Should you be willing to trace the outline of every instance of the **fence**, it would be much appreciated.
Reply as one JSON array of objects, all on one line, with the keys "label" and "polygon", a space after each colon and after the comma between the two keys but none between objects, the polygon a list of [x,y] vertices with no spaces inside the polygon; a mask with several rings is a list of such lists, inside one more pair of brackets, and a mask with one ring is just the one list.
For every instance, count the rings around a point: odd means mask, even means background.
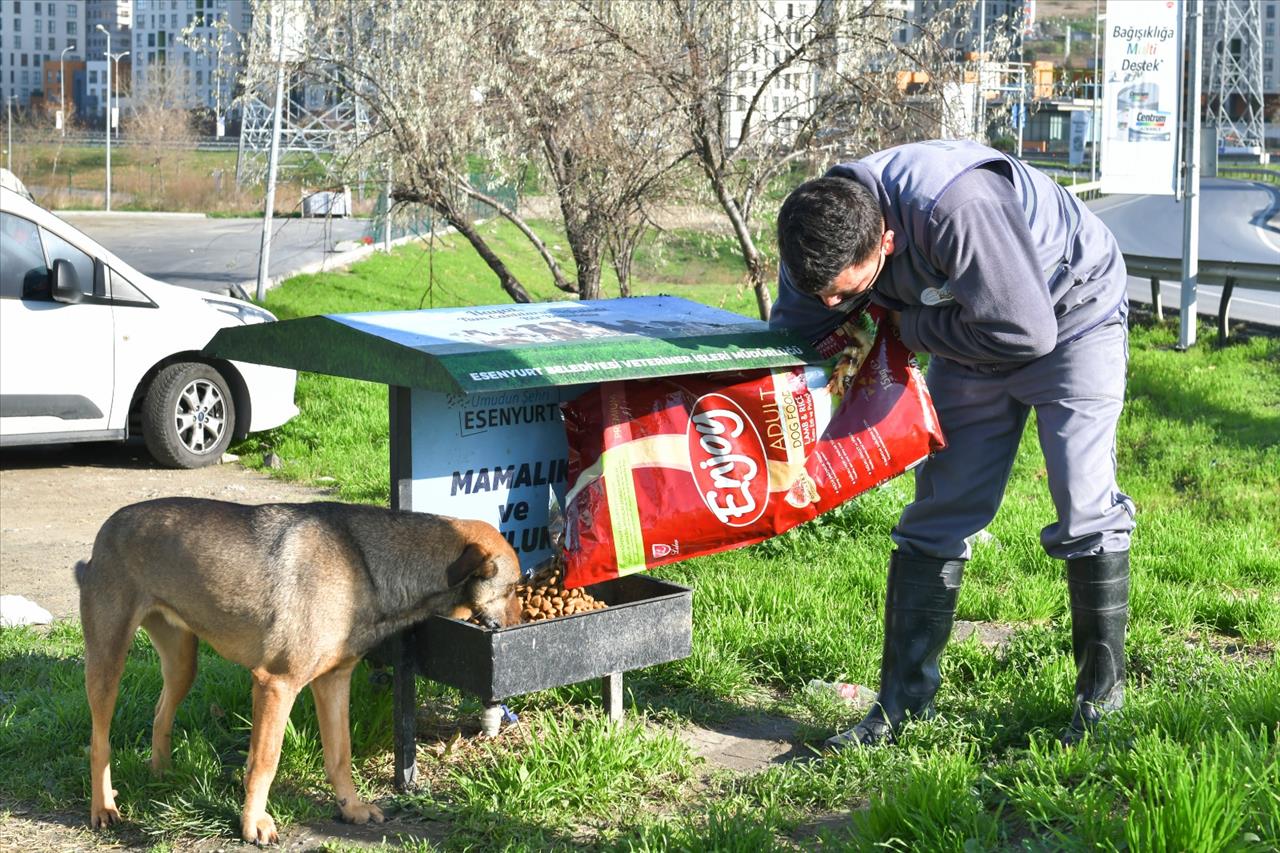
[{"label": "fence", "polygon": [[[365,234],[375,242],[392,242],[408,236],[423,237],[429,236],[436,227],[438,217],[428,206],[421,204],[389,204],[385,188],[379,194],[373,215]],[[516,185],[500,183],[491,176],[473,172],[468,178],[471,186],[509,210],[516,210],[519,200]],[[492,218],[498,212],[491,204],[473,197],[468,202],[468,216],[475,221]]]}]

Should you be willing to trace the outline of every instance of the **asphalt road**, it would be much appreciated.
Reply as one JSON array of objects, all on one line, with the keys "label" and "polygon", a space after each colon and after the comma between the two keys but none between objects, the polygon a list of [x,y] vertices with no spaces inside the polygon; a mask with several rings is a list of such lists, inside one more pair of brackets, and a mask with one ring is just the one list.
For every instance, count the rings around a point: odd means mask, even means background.
[{"label": "asphalt road", "polygon": [[[1203,179],[1200,206],[1200,259],[1280,264],[1280,189],[1259,183],[1218,178]],[[1151,256],[1178,257],[1182,256],[1183,202],[1175,202],[1172,196],[1140,196],[1112,195],[1089,203],[1089,207],[1111,228],[1124,251]],[[1232,321],[1245,321],[1280,327],[1280,291],[1236,287],[1228,313]],[[1217,315],[1221,288],[1210,285],[1198,286],[1197,314]],[[1150,303],[1150,280],[1130,277],[1129,292],[1131,300]],[[1161,282],[1162,301],[1167,309],[1179,307],[1181,282]]]},{"label": "asphalt road", "polygon": [[[241,284],[252,295],[257,272],[262,226],[262,219],[232,219],[163,215],[95,214],[67,211],[57,214],[99,242],[146,275],[165,282],[206,291],[226,293],[233,284]],[[332,256],[336,242],[359,239],[370,225],[366,219],[308,219],[286,218],[274,220],[269,274],[272,279]]]}]

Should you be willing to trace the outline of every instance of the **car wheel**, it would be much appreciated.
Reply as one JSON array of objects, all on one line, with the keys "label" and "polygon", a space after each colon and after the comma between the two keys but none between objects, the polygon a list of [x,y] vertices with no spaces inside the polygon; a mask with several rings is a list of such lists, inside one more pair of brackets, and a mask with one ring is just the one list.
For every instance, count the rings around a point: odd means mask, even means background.
[{"label": "car wheel", "polygon": [[226,381],[217,370],[203,363],[179,363],[168,366],[159,372],[148,389],[142,408],[143,437],[151,454],[161,465],[177,468],[195,468],[218,462],[229,444],[234,431],[235,417],[234,401]]}]

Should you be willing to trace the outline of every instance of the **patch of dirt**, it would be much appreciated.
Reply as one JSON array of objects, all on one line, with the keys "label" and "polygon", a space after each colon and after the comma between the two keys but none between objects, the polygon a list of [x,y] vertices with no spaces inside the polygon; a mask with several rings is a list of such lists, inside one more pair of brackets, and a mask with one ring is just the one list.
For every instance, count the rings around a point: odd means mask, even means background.
[{"label": "patch of dirt", "polygon": [[956,644],[964,641],[976,635],[978,643],[985,648],[999,653],[1006,650],[1018,626],[1013,624],[990,622],[975,622],[963,620],[957,620],[954,624],[950,640],[950,644]]},{"label": "patch of dirt", "polygon": [[[127,824],[120,825],[107,832],[93,832],[87,827],[86,814],[41,812],[22,804],[0,803],[0,853],[23,851],[75,851],[152,850],[157,842],[139,827]],[[448,835],[445,825],[399,818],[391,814],[384,823],[356,826],[333,820],[291,826],[281,832],[280,844],[270,849],[286,851],[384,850],[410,846],[416,849],[441,844]],[[233,829],[229,828],[227,836],[173,843],[171,849],[188,853],[214,853],[253,849],[239,841]]]},{"label": "patch of dirt", "polygon": [[304,502],[330,498],[327,491],[279,481],[231,462],[190,471],[158,468],[142,447],[128,444],[86,444],[8,449],[0,453],[0,593],[22,595],[48,610],[55,619],[78,618],[79,598],[72,570],[77,561],[89,558],[97,531],[110,515],[125,505],[155,498],[173,496],[205,497],[251,504],[282,501]]},{"label": "patch of dirt", "polygon": [[771,765],[812,758],[815,753],[797,737],[799,725],[792,719],[762,714],[750,714],[736,717],[711,727],[690,726],[681,731],[681,737],[691,749],[713,766],[748,773],[757,772]]},{"label": "patch of dirt", "polygon": [[1225,659],[1248,665],[1260,664],[1273,660],[1277,653],[1277,648],[1273,645],[1266,643],[1250,644],[1239,638],[1220,634],[1212,634],[1206,637],[1189,637],[1185,642],[1188,648],[1194,648],[1202,643],[1207,643],[1211,649]]}]

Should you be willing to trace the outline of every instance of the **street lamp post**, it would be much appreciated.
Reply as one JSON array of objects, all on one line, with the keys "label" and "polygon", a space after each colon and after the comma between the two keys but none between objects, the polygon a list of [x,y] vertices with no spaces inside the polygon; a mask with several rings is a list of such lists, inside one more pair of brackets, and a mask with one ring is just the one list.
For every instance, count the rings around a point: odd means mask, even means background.
[{"label": "street lamp post", "polygon": [[6,100],[7,118],[6,124],[8,135],[8,139],[6,151],[7,163],[6,167],[12,174],[12,150],[13,146],[12,139],[12,104],[17,95],[10,94]]},{"label": "street lamp post", "polygon": [[[118,61],[131,54],[130,51],[124,51],[111,55],[111,59],[114,64],[114,78],[116,82],[115,92],[116,116],[115,136],[118,141],[119,134],[119,114],[120,110],[119,103],[120,98],[119,91],[119,76]],[[108,124],[110,125],[111,119],[110,114],[108,117]],[[110,92],[108,92],[108,103],[110,103]]]},{"label": "street lamp post", "polygon": [[62,50],[60,57],[60,92],[59,107],[62,114],[61,121],[61,135],[65,138],[68,115],[65,104],[65,57],[67,52],[76,49],[76,44],[70,44]]},{"label": "street lamp post", "polygon": [[106,68],[106,100],[107,104],[105,125],[106,133],[106,187],[105,208],[109,213],[111,209],[111,78],[111,34],[103,25],[99,24],[94,28],[106,35],[107,43],[107,48],[105,55],[108,60]]},{"label": "street lamp post", "polygon": [[1098,148],[1100,141],[1097,112],[1100,98],[1099,89],[1099,40],[1101,33],[1101,25],[1106,16],[1100,12],[1100,0],[1095,0],[1094,56],[1090,125],[1091,149],[1091,181],[1098,181]]}]

